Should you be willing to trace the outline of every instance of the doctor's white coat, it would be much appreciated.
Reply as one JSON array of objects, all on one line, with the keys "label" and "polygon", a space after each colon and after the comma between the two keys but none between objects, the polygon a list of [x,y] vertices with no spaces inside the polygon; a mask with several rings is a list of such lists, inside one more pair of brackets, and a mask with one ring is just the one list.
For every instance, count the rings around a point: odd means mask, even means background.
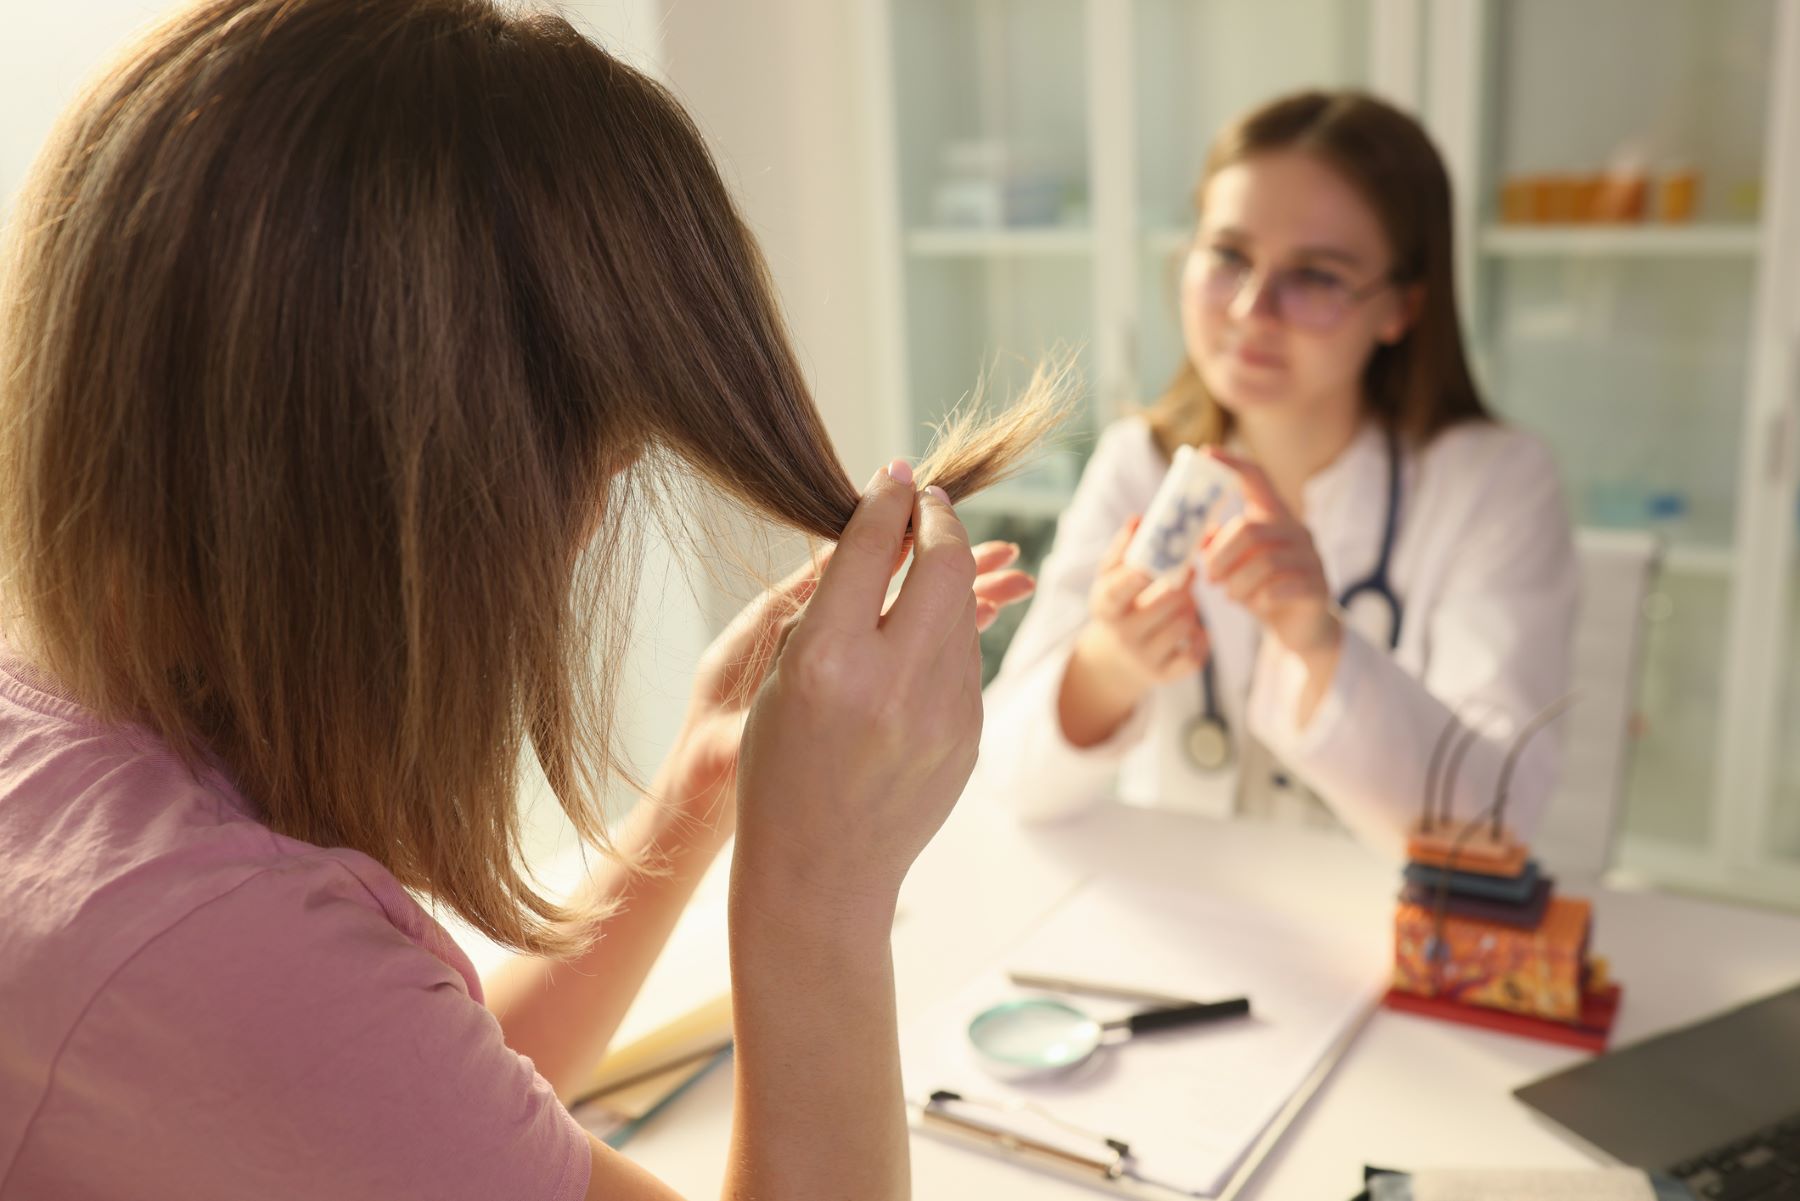
[{"label": "doctor's white coat", "polygon": [[[1506,426],[1485,422],[1462,423],[1402,457],[1402,490],[1390,580],[1405,609],[1399,646],[1390,654],[1379,604],[1375,630],[1350,629],[1328,694],[1304,728],[1294,718],[1305,672],[1243,608],[1200,579],[1195,596],[1211,641],[1220,701],[1243,771],[1201,772],[1184,754],[1184,730],[1202,708],[1198,675],[1157,689],[1107,743],[1079,749],[1062,737],[1056,698],[1069,655],[1088,614],[1087,597],[1105,549],[1128,517],[1145,511],[1168,465],[1142,418],[1127,418],[1104,431],[1040,572],[1038,592],[987,695],[987,713],[976,786],[1030,820],[1061,816],[1114,794],[1126,802],[1222,815],[1298,807],[1275,783],[1271,757],[1325,807],[1363,841],[1398,858],[1421,805],[1427,761],[1455,711],[1482,731],[1458,774],[1452,816],[1471,819],[1491,802],[1502,760],[1519,728],[1568,689],[1578,576],[1570,526],[1553,461],[1542,443]],[[1387,505],[1387,440],[1372,423],[1305,490],[1305,515],[1334,595],[1375,570]],[[1528,839],[1555,784],[1558,753],[1554,726],[1531,741],[1516,768],[1507,805],[1507,824]]]}]

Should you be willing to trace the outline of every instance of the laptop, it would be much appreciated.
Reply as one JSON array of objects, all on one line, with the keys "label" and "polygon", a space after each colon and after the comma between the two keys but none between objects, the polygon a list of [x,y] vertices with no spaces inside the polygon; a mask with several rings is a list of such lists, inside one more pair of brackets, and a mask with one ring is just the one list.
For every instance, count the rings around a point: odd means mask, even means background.
[{"label": "laptop", "polygon": [[1620,1049],[1517,1089],[1514,1095],[1589,1143],[1626,1164],[1669,1173],[1684,1181],[1697,1197],[1718,1201],[1800,1201],[1800,985],[1701,1022]]}]

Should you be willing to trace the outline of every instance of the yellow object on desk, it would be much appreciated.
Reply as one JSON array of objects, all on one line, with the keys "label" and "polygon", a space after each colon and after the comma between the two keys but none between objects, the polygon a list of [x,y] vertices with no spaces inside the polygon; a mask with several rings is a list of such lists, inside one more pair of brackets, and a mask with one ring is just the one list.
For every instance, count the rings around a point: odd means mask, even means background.
[{"label": "yellow object on desk", "polygon": [[728,994],[707,1002],[605,1056],[580,1097],[569,1106],[572,1114],[582,1126],[617,1150],[632,1136],[641,1124],[727,1056],[731,1045],[731,1008]]},{"label": "yellow object on desk", "polygon": [[642,1084],[709,1059],[731,1044],[732,1032],[731,998],[727,993],[705,1003],[626,1045],[608,1052],[578,1094],[584,1100]]}]

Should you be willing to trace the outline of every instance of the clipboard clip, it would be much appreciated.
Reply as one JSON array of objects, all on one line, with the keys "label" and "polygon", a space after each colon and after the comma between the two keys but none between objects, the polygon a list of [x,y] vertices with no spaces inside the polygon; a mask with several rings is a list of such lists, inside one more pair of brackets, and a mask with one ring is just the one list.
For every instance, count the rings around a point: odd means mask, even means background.
[{"label": "clipboard clip", "polygon": [[[1093,1173],[1105,1180],[1116,1181],[1131,1176],[1132,1154],[1128,1143],[1072,1124],[1030,1102],[1000,1102],[969,1097],[953,1091],[940,1089],[931,1093],[926,1103],[917,1108],[920,1123],[963,1141],[1035,1159],[1054,1169],[1080,1174]],[[1025,1112],[1094,1144],[1094,1152],[1085,1153],[1006,1128],[959,1111],[959,1107],[970,1107],[1002,1114]]]}]

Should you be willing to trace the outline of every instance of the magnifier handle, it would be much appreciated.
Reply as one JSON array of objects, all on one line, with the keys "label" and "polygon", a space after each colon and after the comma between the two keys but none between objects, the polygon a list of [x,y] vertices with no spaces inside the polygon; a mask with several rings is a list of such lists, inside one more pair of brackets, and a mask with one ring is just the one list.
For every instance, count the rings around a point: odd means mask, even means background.
[{"label": "magnifier handle", "polygon": [[1149,1010],[1131,1016],[1124,1024],[1131,1034],[1179,1027],[1221,1019],[1249,1015],[1250,1001],[1242,997],[1228,1000]]}]

